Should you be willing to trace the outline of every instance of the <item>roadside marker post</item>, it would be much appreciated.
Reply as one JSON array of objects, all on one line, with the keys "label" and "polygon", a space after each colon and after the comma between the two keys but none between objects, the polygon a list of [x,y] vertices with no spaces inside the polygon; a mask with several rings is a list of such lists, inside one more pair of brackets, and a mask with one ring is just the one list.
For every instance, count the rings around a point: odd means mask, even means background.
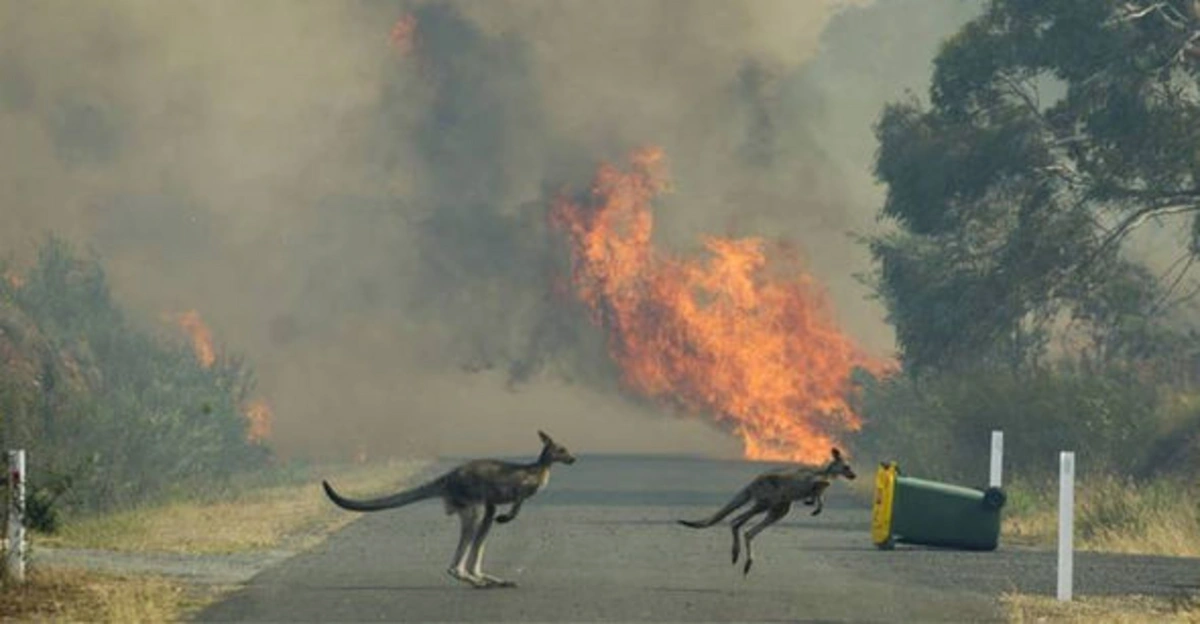
[{"label": "roadside marker post", "polygon": [[990,466],[989,487],[1001,487],[1002,483],[1003,431],[994,429],[991,433],[991,453]]},{"label": "roadside marker post", "polygon": [[8,450],[9,486],[9,505],[7,523],[7,566],[8,578],[17,583],[24,583],[25,575],[26,553],[25,530],[26,463],[25,450]]},{"label": "roadside marker post", "polygon": [[1060,477],[1059,500],[1057,596],[1058,601],[1071,601],[1073,589],[1073,538],[1075,462],[1074,452],[1062,451],[1060,455]]}]

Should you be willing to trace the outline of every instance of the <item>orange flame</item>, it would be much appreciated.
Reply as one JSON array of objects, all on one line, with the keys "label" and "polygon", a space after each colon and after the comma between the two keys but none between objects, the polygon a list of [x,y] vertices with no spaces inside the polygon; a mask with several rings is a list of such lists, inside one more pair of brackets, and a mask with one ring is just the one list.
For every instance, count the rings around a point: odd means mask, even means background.
[{"label": "orange flame", "polygon": [[179,327],[189,335],[196,358],[204,368],[210,368],[215,362],[216,358],[211,331],[194,309],[178,315],[177,320]]},{"label": "orange flame", "polygon": [[24,277],[20,273],[13,269],[9,269],[4,272],[2,278],[9,282],[10,286],[15,289],[19,289],[23,287],[26,282]]},{"label": "orange flame", "polygon": [[[195,356],[204,368],[210,368],[215,364],[216,354],[211,330],[194,309],[174,316],[179,327],[189,335]],[[248,402],[241,411],[248,423],[246,441],[253,443],[265,442],[272,432],[273,412],[266,399],[258,398]],[[164,319],[169,319],[169,316],[164,314]]]},{"label": "orange flame", "polygon": [[252,401],[245,408],[243,413],[249,424],[246,440],[252,443],[260,443],[265,441],[271,434],[273,418],[273,412],[268,402],[264,399],[259,398]]},{"label": "orange flame", "polygon": [[609,352],[621,367],[623,383],[637,393],[693,412],[710,413],[742,439],[746,458],[817,463],[827,458],[838,432],[858,430],[862,423],[847,401],[853,389],[849,375],[856,366],[880,373],[888,366],[869,357],[835,326],[825,292],[780,245],[775,248],[783,254],[769,259],[763,240],[706,237],[706,258],[676,257],[653,248],[651,201],[668,187],[664,154],[659,148],[644,148],[633,152],[627,172],[603,163],[594,177],[591,201],[583,205],[561,197],[551,206],[550,223],[567,234],[571,246],[572,281],[578,298],[589,307],[593,321],[609,330]]},{"label": "orange flame", "polygon": [[415,39],[417,24],[417,20],[415,16],[411,14],[406,14],[397,20],[390,31],[389,38],[389,44],[394,48],[403,56],[410,54],[413,50],[415,46]]}]

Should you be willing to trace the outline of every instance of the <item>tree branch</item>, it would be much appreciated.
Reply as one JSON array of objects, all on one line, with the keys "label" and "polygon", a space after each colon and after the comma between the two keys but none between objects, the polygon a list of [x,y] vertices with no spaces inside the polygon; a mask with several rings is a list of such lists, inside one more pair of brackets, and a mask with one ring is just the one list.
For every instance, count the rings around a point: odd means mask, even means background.
[{"label": "tree branch", "polygon": [[1151,306],[1149,310],[1149,315],[1154,316],[1164,311],[1171,306],[1166,305],[1169,299],[1193,265],[1197,257],[1189,252],[1186,252],[1171,264],[1170,268],[1160,277],[1160,280],[1171,274],[1182,260],[1186,260],[1185,264],[1172,281],[1170,285],[1162,294]]},{"label": "tree branch", "polygon": [[1106,247],[1125,237],[1128,233],[1142,224],[1148,219],[1190,212],[1200,211],[1200,204],[1194,199],[1185,203],[1178,203],[1155,206],[1148,206],[1135,211],[1129,215],[1105,236],[1101,246]]},{"label": "tree branch", "polygon": [[1200,188],[1188,188],[1166,191],[1131,188],[1120,186],[1108,185],[1103,188],[1104,194],[1120,199],[1129,199],[1155,203],[1146,209],[1152,210],[1157,207],[1181,203],[1196,202],[1200,201]]},{"label": "tree branch", "polygon": [[1195,298],[1200,292],[1200,284],[1198,284],[1188,292],[1182,295],[1174,300],[1169,302],[1163,307],[1162,311],[1165,312],[1171,309],[1188,302]]},{"label": "tree branch", "polygon": [[1124,13],[1118,13],[1114,18],[1116,22],[1132,22],[1143,18],[1153,13],[1157,13],[1166,23],[1175,28],[1182,30],[1186,29],[1186,17],[1182,15],[1172,6],[1167,2],[1159,2],[1146,6],[1139,6],[1131,1],[1124,5]]},{"label": "tree branch", "polygon": [[1154,11],[1162,8],[1165,2],[1159,2],[1146,7],[1139,7],[1132,3],[1128,3],[1123,7],[1128,11],[1124,15],[1120,16],[1121,21],[1132,21],[1143,17]]},{"label": "tree branch", "polygon": [[1045,119],[1035,98],[1031,95],[1011,76],[1007,72],[1001,71],[995,75],[1006,84],[1011,92],[1022,100],[1030,111],[1042,122],[1043,126],[1049,125]]}]

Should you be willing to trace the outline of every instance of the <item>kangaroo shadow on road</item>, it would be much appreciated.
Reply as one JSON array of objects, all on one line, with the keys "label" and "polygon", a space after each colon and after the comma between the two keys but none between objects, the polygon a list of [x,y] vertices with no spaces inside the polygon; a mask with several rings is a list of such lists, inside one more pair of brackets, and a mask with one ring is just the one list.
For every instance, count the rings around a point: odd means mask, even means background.
[{"label": "kangaroo shadow on road", "polygon": [[[869,536],[870,527],[869,523],[853,522],[823,522],[817,523],[801,521],[789,522],[785,521],[775,525],[785,531],[794,530],[828,531],[847,532],[859,532]],[[677,521],[673,517],[663,519],[622,519],[600,520],[580,520],[571,523],[585,526],[677,526]]]},{"label": "kangaroo shadow on road", "polygon": [[474,592],[464,592],[462,585],[451,583],[443,585],[390,585],[374,584],[352,585],[318,585],[280,582],[282,583],[266,583],[252,585],[257,588],[281,588],[312,592],[394,592],[398,591],[405,592],[453,592],[456,596]]}]

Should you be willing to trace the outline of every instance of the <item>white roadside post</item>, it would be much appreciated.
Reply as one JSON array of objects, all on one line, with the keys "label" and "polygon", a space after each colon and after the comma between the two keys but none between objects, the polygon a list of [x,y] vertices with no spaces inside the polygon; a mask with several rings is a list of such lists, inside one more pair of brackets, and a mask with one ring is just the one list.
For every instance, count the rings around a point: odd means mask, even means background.
[{"label": "white roadside post", "polygon": [[1001,487],[1002,483],[1003,432],[999,430],[993,430],[991,433],[991,453],[990,466],[989,487]]},{"label": "white roadside post", "polygon": [[9,483],[9,507],[7,533],[7,570],[10,579],[18,583],[23,582],[25,577],[26,545],[25,540],[25,495],[26,491],[25,450],[13,450],[8,452]]},{"label": "white roadside post", "polygon": [[1058,526],[1058,554],[1057,597],[1058,601],[1071,601],[1073,588],[1073,523],[1075,458],[1073,452],[1063,451],[1060,455],[1059,521]]}]

